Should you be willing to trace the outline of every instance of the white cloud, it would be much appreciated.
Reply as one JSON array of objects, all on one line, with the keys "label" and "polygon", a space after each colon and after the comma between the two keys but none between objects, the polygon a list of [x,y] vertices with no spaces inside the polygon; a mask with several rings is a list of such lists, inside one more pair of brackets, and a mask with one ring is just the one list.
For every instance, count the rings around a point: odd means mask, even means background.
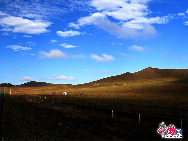
[{"label": "white cloud", "polygon": [[183,23],[186,25],[188,25],[188,21],[187,21]]},{"label": "white cloud", "polygon": [[109,62],[114,60],[114,57],[110,55],[104,54],[102,54],[102,57],[101,57],[97,55],[94,54],[90,56],[91,58],[99,62]]},{"label": "white cloud", "polygon": [[61,44],[62,47],[67,48],[75,48],[77,46],[67,44],[65,43]]},{"label": "white cloud", "polygon": [[6,46],[6,48],[9,48],[14,50],[15,51],[25,51],[33,49],[29,47],[23,47],[19,45],[8,45],[10,46]]},{"label": "white cloud", "polygon": [[41,58],[65,58],[68,56],[60,51],[61,50],[55,49],[55,50],[51,50],[49,53],[42,51],[39,52],[40,59]]},{"label": "white cloud", "polygon": [[[187,19],[187,17],[186,17],[188,13],[188,9],[184,12],[186,13],[178,13],[177,15],[182,17],[183,19]],[[183,24],[187,26],[188,25],[188,21],[185,21]]]},{"label": "white cloud", "polygon": [[69,23],[69,26],[67,27],[74,27],[75,29],[79,29],[80,28],[79,25],[78,25],[74,23]]},{"label": "white cloud", "polygon": [[23,81],[31,81],[33,80],[29,77],[25,76],[19,79],[16,80]]},{"label": "white cloud", "polygon": [[[95,8],[96,8],[97,12],[85,17],[81,17],[76,23],[70,23],[69,26],[79,28],[82,26],[89,25],[94,25],[109,33],[113,35],[115,35],[121,38],[133,38],[137,37],[138,38],[142,37],[146,38],[151,36],[156,35],[157,32],[152,24],[165,24],[169,22],[170,16],[156,17],[146,17],[151,13],[149,10],[147,4],[150,0],[113,0],[92,0],[91,2],[91,6]],[[113,22],[108,18],[112,18],[115,19]]]},{"label": "white cloud", "polygon": [[145,49],[143,47],[135,45],[129,47],[130,50],[139,51],[143,51]]},{"label": "white cloud", "polygon": [[52,77],[48,78],[48,80],[74,80],[74,77],[71,76],[69,77],[61,75],[57,76],[55,75]]},{"label": "white cloud", "polygon": [[52,50],[48,53],[44,51],[40,51],[39,53],[39,57],[42,59],[43,58],[64,58],[75,59],[86,58],[86,56],[82,54],[65,54],[59,50],[57,49],[53,50]]},{"label": "white cloud", "polygon": [[56,43],[58,41],[56,40],[50,40],[50,43]]},{"label": "white cloud", "polygon": [[139,29],[144,29],[145,24],[146,25],[157,24],[164,24],[168,23],[169,17],[165,16],[163,17],[148,18],[142,17],[138,17],[138,18],[124,23],[122,26],[126,28]]},{"label": "white cloud", "polygon": [[176,15],[181,16],[185,16],[185,13],[179,13]]},{"label": "white cloud", "polygon": [[35,56],[37,54],[30,54],[31,56]]},{"label": "white cloud", "polygon": [[112,35],[114,35],[120,38],[145,38],[155,36],[157,32],[153,26],[149,25],[145,25],[141,31],[138,31],[134,29],[130,28],[125,28],[120,26],[116,23],[115,22],[111,22],[106,16],[100,13],[94,13],[93,15],[79,19],[78,21],[80,25],[81,26],[85,25],[89,25],[93,24],[100,28],[101,29],[105,31],[106,31]]},{"label": "white cloud", "polygon": [[[103,13],[104,13],[108,16],[110,16],[118,20],[124,20],[122,21],[133,19],[135,19],[139,17],[145,17],[147,14],[147,10],[148,12],[147,6],[145,4],[135,3],[121,2],[116,5],[111,4],[113,5],[112,6],[110,9],[106,9],[104,6]],[[112,2],[109,0],[110,4]]]},{"label": "white cloud", "polygon": [[1,18],[0,19],[0,27],[1,25],[3,27],[2,31],[10,31],[16,33],[34,34],[39,34],[49,32],[47,31],[49,30],[45,29],[51,25],[51,23],[46,21],[40,20],[33,20],[25,19],[21,17],[9,16]]},{"label": "white cloud", "polygon": [[106,18],[107,17],[103,14],[98,12],[96,13],[95,13],[89,16],[80,18],[79,20],[78,18],[78,26],[92,25],[92,24],[96,25],[100,24],[100,22],[101,20]]},{"label": "white cloud", "polygon": [[117,6],[118,6],[124,3],[124,1],[122,0],[111,1],[109,0],[92,0],[91,2],[91,6],[95,7],[97,10],[115,10]]},{"label": "white cloud", "polygon": [[78,31],[74,31],[70,30],[71,31],[67,31],[61,32],[63,31],[58,31],[56,32],[59,36],[64,37],[77,36],[82,34],[82,33]]}]

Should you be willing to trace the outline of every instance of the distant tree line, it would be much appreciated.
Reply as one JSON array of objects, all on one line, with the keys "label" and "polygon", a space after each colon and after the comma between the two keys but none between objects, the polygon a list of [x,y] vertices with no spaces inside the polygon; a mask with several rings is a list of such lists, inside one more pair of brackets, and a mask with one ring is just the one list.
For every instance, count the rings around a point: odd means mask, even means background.
[{"label": "distant tree line", "polygon": [[51,84],[52,83],[41,82],[32,81],[19,85],[13,85],[10,83],[4,83],[0,84],[0,87],[8,87],[19,86],[23,87],[22,86],[32,87],[37,86],[46,86]]},{"label": "distant tree line", "polygon": [[11,84],[11,83],[2,83],[1,85],[0,83],[0,87],[9,87],[16,86]]}]

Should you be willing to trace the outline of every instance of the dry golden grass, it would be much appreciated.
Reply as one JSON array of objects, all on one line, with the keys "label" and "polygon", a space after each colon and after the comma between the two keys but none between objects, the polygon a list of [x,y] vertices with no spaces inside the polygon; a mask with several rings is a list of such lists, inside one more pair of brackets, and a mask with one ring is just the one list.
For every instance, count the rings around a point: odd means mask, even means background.
[{"label": "dry golden grass", "polygon": [[[66,136],[70,139],[75,139],[76,134],[79,130],[79,135],[85,136],[88,138],[92,136],[99,135],[103,138],[108,136],[112,137],[116,140],[137,139],[137,137],[152,139],[159,140],[155,137],[161,137],[156,134],[156,129],[158,125],[163,119],[164,116],[168,121],[173,123],[180,127],[180,119],[182,119],[185,123],[186,119],[185,115],[188,107],[188,85],[185,83],[175,83],[176,79],[155,79],[157,80],[127,81],[108,83],[99,83],[91,85],[66,86],[62,85],[54,85],[39,87],[13,87],[5,88],[5,106],[7,111],[4,117],[8,118],[6,122],[9,126],[11,120],[22,125],[17,131],[21,130],[26,138],[30,133],[30,127],[27,126],[27,120],[34,125],[38,125],[33,127],[31,125],[33,131],[38,130],[42,135],[38,137],[40,139],[44,136],[54,133],[58,133],[61,137],[66,138],[59,129],[59,125],[57,128],[53,126],[58,124],[60,122],[69,124],[69,132],[72,133]],[[138,113],[141,113],[142,123],[138,125],[137,117]],[[114,109],[115,118],[111,119],[111,110]],[[5,126],[7,128],[5,134],[9,137],[9,127]],[[136,117],[131,118],[126,116],[130,114],[136,115]],[[65,90],[70,95],[61,95]],[[150,136],[144,135],[146,128]],[[56,91],[56,96],[51,94]],[[68,129],[64,128],[63,127],[63,132]],[[20,139],[24,137],[20,134]],[[31,135],[33,139],[37,137]],[[11,88],[11,96],[9,95]],[[122,112],[125,116],[121,116]],[[26,120],[26,123],[21,121]],[[45,124],[40,125],[41,122]],[[11,136],[14,137],[15,133]],[[116,114],[118,111],[120,114]],[[14,122],[11,122],[14,126]],[[45,137],[48,139],[51,137]],[[99,132],[94,132],[99,130]]]},{"label": "dry golden grass", "polygon": [[[54,92],[58,93],[56,94],[61,94],[65,91],[73,95],[83,93],[88,94],[92,94],[94,93],[97,95],[107,95],[116,94],[113,92],[118,92],[118,94],[121,90],[123,92],[125,91],[152,88],[170,86],[177,85],[170,82],[174,81],[176,80],[172,79],[166,79],[164,80],[153,80],[147,81],[149,80],[143,81],[128,81],[123,83],[119,82],[115,83],[107,83],[103,84],[103,83],[96,86],[95,84],[90,86],[84,85],[78,85],[80,86],[75,85],[69,87],[61,85],[54,85],[38,87],[11,87],[12,93],[13,94],[20,94],[18,95],[27,94],[51,94]],[[10,88],[8,88],[7,87],[6,92],[10,91]],[[96,92],[100,92],[100,94],[95,93]]]},{"label": "dry golden grass", "polygon": [[[148,106],[152,108],[148,111],[152,111],[155,106],[160,107],[176,107],[187,106],[187,102],[188,97],[187,93],[188,91],[188,87],[186,83],[174,83],[177,79],[158,79],[154,80],[136,81],[131,81],[112,83],[108,83],[97,85],[93,85],[87,86],[89,85],[69,86],[69,87],[62,85],[54,85],[39,87],[18,87],[6,88],[4,92],[9,93],[11,88],[11,95],[37,95],[35,96],[42,95],[52,95],[55,91],[57,96],[60,96],[55,100],[59,99],[60,100],[65,99],[74,103],[88,105],[96,107],[105,107],[110,109],[113,108],[123,111],[130,111],[134,109],[141,109]],[[65,90],[69,95],[64,97],[62,94]],[[127,105],[131,105],[131,107]]]}]

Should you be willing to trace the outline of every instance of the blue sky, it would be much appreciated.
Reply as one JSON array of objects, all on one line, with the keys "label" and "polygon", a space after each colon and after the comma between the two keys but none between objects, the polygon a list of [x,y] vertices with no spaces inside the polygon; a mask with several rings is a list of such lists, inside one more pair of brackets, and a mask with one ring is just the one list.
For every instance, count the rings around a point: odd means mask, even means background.
[{"label": "blue sky", "polygon": [[168,69],[188,68],[188,0],[94,0],[55,0],[57,1],[47,0],[42,1],[36,0],[0,0],[0,57],[1,61],[0,78],[0,83],[4,83],[21,84],[31,80],[36,81],[60,84],[78,84],[85,83],[106,77],[121,74],[127,72],[134,72],[150,67]]}]

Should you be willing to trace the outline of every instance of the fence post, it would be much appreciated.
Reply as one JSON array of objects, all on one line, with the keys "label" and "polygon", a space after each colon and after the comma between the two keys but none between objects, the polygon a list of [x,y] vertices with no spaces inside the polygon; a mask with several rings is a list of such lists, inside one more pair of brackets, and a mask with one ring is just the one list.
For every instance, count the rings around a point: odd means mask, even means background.
[{"label": "fence post", "polygon": [[112,111],[112,119],[113,117],[113,109]]},{"label": "fence post", "polygon": [[140,113],[139,115],[139,125],[140,123]]},{"label": "fence post", "polygon": [[10,96],[11,94],[11,87],[10,89]]}]

